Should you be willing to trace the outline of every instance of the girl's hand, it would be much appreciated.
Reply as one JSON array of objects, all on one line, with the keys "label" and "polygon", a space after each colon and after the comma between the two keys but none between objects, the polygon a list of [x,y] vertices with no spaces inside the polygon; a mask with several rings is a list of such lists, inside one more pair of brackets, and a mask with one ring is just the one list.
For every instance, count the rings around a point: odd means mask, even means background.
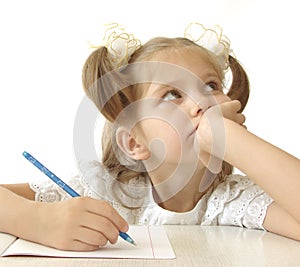
[{"label": "girl's hand", "polygon": [[69,200],[52,203],[40,203],[37,212],[38,220],[36,225],[38,236],[38,242],[55,248],[65,250],[88,251],[99,249],[99,246],[104,246],[108,241],[113,244],[117,242],[119,231],[127,232],[128,228],[128,224],[109,204],[104,201],[94,199],[86,197],[77,197]]},{"label": "girl's hand", "polygon": [[[219,105],[220,108],[222,112],[223,117],[227,119],[231,120],[245,127],[244,125],[243,125],[246,119],[244,115],[242,113],[238,113],[238,112],[241,108],[241,103],[237,100],[232,100],[234,101],[225,102]],[[211,108],[213,109],[215,106]]]},{"label": "girl's hand", "polygon": [[225,139],[225,127],[224,120],[231,120],[244,127],[245,118],[244,114],[238,113],[241,107],[241,103],[237,100],[230,101],[224,102],[218,105],[213,106],[206,110],[200,120],[196,135],[197,137],[198,144],[200,147],[200,160],[214,173],[219,172],[222,166],[222,162],[225,151],[226,140]]}]

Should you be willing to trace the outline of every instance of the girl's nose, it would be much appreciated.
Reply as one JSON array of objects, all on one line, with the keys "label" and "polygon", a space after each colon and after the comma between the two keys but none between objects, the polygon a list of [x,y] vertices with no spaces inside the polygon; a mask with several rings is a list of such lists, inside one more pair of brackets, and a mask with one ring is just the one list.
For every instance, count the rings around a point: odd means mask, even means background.
[{"label": "girl's nose", "polygon": [[191,106],[190,111],[190,115],[193,117],[198,116],[202,109],[200,107],[197,103],[193,103],[193,106]]}]

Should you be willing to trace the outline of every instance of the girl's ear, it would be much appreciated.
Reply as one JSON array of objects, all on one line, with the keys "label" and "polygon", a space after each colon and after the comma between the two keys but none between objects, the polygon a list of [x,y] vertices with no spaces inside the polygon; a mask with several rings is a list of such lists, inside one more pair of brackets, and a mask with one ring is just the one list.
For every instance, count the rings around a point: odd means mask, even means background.
[{"label": "girl's ear", "polygon": [[127,129],[123,127],[119,127],[116,132],[116,140],[117,144],[119,147],[126,155],[135,160],[145,160],[149,158],[150,156],[150,152],[147,147],[143,144],[137,142],[136,138],[129,133]]}]

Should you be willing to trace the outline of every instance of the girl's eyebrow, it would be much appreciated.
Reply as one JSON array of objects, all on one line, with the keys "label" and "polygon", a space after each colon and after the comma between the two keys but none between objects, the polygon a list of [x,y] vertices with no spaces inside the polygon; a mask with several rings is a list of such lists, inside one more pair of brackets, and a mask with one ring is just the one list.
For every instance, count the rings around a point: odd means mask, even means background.
[{"label": "girl's eyebrow", "polygon": [[167,89],[168,88],[170,88],[175,87],[173,85],[169,84],[159,84],[155,83],[157,84],[151,84],[154,86],[150,86],[149,90],[148,91],[148,95],[153,96],[151,95],[155,96],[161,94],[159,93]]},{"label": "girl's eyebrow", "polygon": [[212,78],[219,78],[218,74],[214,72],[208,72],[203,75],[203,79],[201,79],[204,84],[204,80]]}]

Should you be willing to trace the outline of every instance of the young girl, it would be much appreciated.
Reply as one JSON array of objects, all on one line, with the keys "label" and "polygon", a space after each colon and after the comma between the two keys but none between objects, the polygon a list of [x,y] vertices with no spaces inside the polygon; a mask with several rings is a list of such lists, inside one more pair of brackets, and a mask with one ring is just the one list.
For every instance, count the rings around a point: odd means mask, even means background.
[{"label": "young girl", "polygon": [[[72,198],[51,182],[45,181],[37,183],[0,186],[0,231],[5,232],[46,245],[65,250],[93,250],[108,243],[116,243],[120,231],[126,232],[129,224],[176,224],[229,225],[266,230],[300,241],[300,160],[292,156],[249,132],[244,125],[245,117],[241,113],[247,103],[249,92],[249,83],[246,73],[236,59],[230,55],[229,41],[216,31],[204,29],[200,24],[191,24],[185,33],[185,38],[154,38],[143,45],[117,27],[112,27],[102,46],[97,48],[88,58],[83,69],[83,84],[86,93],[107,120],[102,138],[103,154],[102,162],[79,163],[80,174],[68,182],[82,197]],[[232,174],[232,165],[247,175]],[[226,80],[228,69],[231,73],[231,84],[227,87]]]}]

